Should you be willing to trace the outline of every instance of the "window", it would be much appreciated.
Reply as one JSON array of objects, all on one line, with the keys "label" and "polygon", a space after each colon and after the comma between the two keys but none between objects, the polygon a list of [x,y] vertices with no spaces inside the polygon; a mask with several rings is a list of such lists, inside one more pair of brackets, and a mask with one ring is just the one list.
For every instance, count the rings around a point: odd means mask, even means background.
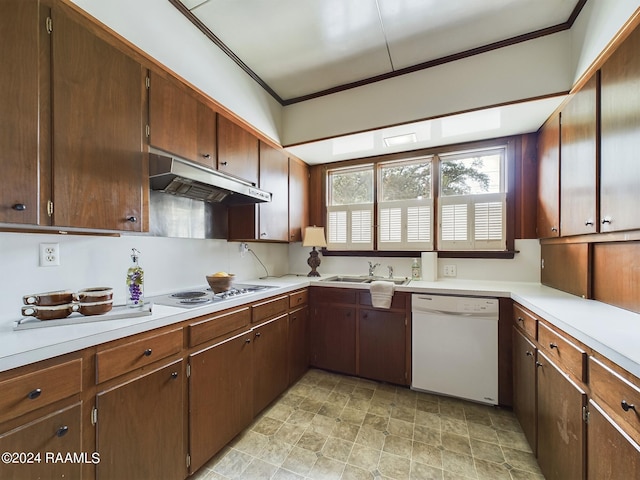
[{"label": "window", "polygon": [[424,251],[437,249],[443,251],[488,250],[503,251],[507,249],[506,230],[506,146],[492,147],[486,149],[425,156],[399,160],[382,160],[356,166],[332,168],[327,171],[327,236],[328,250]]},{"label": "window", "polygon": [[505,148],[440,156],[440,233],[438,246],[440,250],[506,250],[505,220],[506,210],[506,194],[504,168]]},{"label": "window", "polygon": [[373,165],[366,165],[353,168],[343,168],[329,171],[327,176],[328,192],[327,219],[327,244],[329,249],[346,250],[373,250],[373,193],[374,189],[373,174]]},{"label": "window", "polygon": [[379,164],[378,169],[378,250],[433,250],[432,229],[432,213],[433,207],[431,178],[432,166],[431,157],[400,162],[397,161]]}]

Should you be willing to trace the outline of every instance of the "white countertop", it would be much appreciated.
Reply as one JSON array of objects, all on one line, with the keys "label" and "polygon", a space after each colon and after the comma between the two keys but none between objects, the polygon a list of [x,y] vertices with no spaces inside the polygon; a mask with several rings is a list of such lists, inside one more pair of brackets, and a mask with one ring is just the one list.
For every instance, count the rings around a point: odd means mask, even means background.
[{"label": "white countertop", "polygon": [[[511,298],[640,378],[640,315],[596,301],[584,299],[535,283],[479,281],[475,280],[439,280],[435,282],[412,281],[407,285],[395,287],[397,291],[424,293],[505,297]],[[247,283],[272,285],[277,288],[235,298],[222,303],[187,309],[157,305],[153,305],[151,316],[13,331],[13,320],[0,324],[0,372],[24,365],[186,320],[243,304],[284,293],[313,284],[334,287],[368,289],[368,284],[350,284],[320,281],[336,274],[312,279],[297,275],[242,282]]]}]

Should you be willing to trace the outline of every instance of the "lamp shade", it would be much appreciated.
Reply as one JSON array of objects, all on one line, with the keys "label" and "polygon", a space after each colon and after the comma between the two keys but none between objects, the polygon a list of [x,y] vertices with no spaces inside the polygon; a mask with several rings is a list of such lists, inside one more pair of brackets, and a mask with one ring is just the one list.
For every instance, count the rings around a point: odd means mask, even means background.
[{"label": "lamp shade", "polygon": [[317,227],[305,227],[304,234],[302,246],[309,247],[327,247],[324,231],[324,227]]}]

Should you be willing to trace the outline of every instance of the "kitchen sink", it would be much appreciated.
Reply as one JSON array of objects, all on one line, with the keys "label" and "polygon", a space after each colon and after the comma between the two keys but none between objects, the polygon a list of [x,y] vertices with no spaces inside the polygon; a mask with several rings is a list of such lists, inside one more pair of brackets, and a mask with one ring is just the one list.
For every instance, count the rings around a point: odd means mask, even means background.
[{"label": "kitchen sink", "polygon": [[380,280],[393,282],[396,285],[405,285],[409,283],[410,279],[406,278],[395,278],[391,279],[383,277],[354,276],[332,276],[320,281],[327,282],[333,282],[356,283],[364,283],[362,284],[370,283],[376,280]]}]

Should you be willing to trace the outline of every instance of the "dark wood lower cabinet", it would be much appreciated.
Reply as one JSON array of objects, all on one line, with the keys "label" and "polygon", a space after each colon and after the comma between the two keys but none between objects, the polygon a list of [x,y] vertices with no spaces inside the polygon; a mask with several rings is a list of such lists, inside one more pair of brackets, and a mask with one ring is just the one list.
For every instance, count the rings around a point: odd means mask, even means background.
[{"label": "dark wood lower cabinet", "polygon": [[253,417],[252,332],[246,332],[188,356],[191,372],[189,380],[189,447],[191,459],[190,472],[195,472],[236,435],[250,423]]},{"label": "dark wood lower cabinet", "polygon": [[588,480],[605,480],[640,479],[640,446],[625,433],[620,426],[615,423],[594,401],[590,399],[589,406],[588,441],[587,454],[588,463],[587,474]]},{"label": "dark wood lower cabinet", "polygon": [[311,358],[310,363],[315,367],[352,375],[356,375],[356,307],[327,305],[317,305],[311,318],[310,325]]},{"label": "dark wood lower cabinet", "polygon": [[407,314],[403,312],[391,312],[380,310],[361,309],[359,313],[359,375],[363,377],[398,384],[408,384],[407,357]]},{"label": "dark wood lower cabinet", "polygon": [[[45,416],[13,430],[0,435],[0,449],[2,453],[9,452],[16,455],[40,454],[39,460],[33,457],[16,458],[16,463],[4,463],[0,463],[0,478],[4,480],[41,479],[66,478],[71,479],[77,479],[81,478],[82,463],[48,461],[47,455],[61,454],[63,459],[68,452],[80,454],[83,450],[81,444],[81,426],[82,410],[81,403],[77,403],[68,407]],[[92,461],[89,452],[88,461]],[[26,463],[29,459],[33,463]]]},{"label": "dark wood lower cabinet", "polygon": [[96,467],[96,479],[101,480],[139,480],[150,479],[182,480],[187,476],[186,453],[184,446],[184,374],[183,361],[179,360],[97,394],[96,399],[97,414],[96,433],[96,446],[101,458]]},{"label": "dark wood lower cabinet", "polygon": [[284,314],[257,327],[253,332],[253,413],[258,414],[288,387],[288,371],[287,366],[288,362],[287,341],[288,314]]},{"label": "dark wood lower cabinet", "polygon": [[537,446],[537,422],[536,399],[536,346],[514,327],[513,330],[513,410],[535,455]]},{"label": "dark wood lower cabinet", "polygon": [[291,384],[297,380],[308,370],[309,364],[309,343],[308,322],[309,308],[306,306],[289,313],[289,333],[288,337],[289,349],[289,383]]},{"label": "dark wood lower cabinet", "polygon": [[585,478],[585,453],[586,441],[585,429],[586,425],[583,419],[583,409],[586,405],[586,393],[542,353],[538,351],[537,369],[538,383],[538,462],[546,480],[579,480]]}]

